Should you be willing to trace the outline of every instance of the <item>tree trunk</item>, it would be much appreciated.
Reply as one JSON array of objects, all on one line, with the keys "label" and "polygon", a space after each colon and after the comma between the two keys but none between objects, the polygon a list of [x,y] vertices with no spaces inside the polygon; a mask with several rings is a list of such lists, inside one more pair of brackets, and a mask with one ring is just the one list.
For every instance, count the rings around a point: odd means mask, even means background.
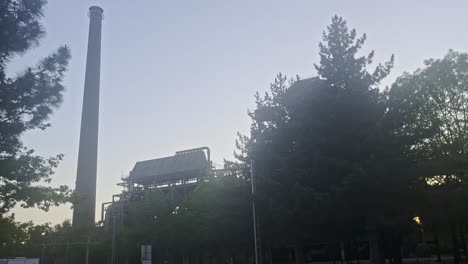
[{"label": "tree trunk", "polygon": [[290,264],[293,264],[293,253],[291,248],[288,248],[288,261],[289,259],[288,263]]},{"label": "tree trunk", "polygon": [[340,263],[343,264],[346,259],[344,246],[344,242],[342,241],[341,240],[339,244],[340,250]]},{"label": "tree trunk", "polygon": [[465,237],[464,230],[465,232],[464,227],[464,226],[465,225],[461,224],[459,229],[460,233],[460,242],[462,243],[460,243],[463,250],[463,252],[466,258],[468,258],[468,251],[466,242]]},{"label": "tree trunk", "polygon": [[369,235],[369,240],[370,258],[370,262],[373,264],[383,264],[385,263],[383,253],[382,255],[382,250],[380,238],[377,228],[378,227],[374,224],[368,228]]},{"label": "tree trunk", "polygon": [[433,230],[434,234],[435,247],[437,258],[437,262],[441,262],[442,261],[441,256],[440,248],[439,235],[437,230]]},{"label": "tree trunk", "polygon": [[360,264],[360,244],[358,239],[356,242],[355,240],[356,252],[356,258],[357,264]]},{"label": "tree trunk", "polygon": [[295,248],[295,263],[298,264],[304,264],[304,258],[303,249],[302,245],[297,245]]},{"label": "tree trunk", "polygon": [[272,249],[270,246],[267,251],[267,255],[265,259],[265,263],[272,264],[273,264],[272,255]]},{"label": "tree trunk", "polygon": [[453,260],[454,264],[458,264],[460,261],[460,257],[458,241],[456,231],[456,226],[457,225],[453,224],[451,226],[452,248],[453,252]]},{"label": "tree trunk", "polygon": [[400,234],[397,234],[393,242],[394,243],[392,246],[392,256],[395,264],[401,264],[403,263],[402,252],[402,238]]},{"label": "tree trunk", "polygon": [[206,254],[204,254],[203,257],[203,264],[210,264],[210,257]]}]

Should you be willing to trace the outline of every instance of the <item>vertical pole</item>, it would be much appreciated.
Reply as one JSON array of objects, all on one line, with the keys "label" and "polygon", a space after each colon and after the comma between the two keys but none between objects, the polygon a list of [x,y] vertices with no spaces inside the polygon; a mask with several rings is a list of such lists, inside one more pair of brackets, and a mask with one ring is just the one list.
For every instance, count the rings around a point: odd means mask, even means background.
[{"label": "vertical pole", "polygon": [[41,262],[45,262],[45,252],[46,244],[42,244],[41,254],[41,258],[40,260]]},{"label": "vertical pole", "polygon": [[255,264],[261,264],[260,240],[258,236],[258,230],[256,211],[256,190],[255,175],[254,166],[254,162],[252,159],[251,164],[251,172],[250,170],[251,176],[252,196],[252,204],[253,220],[254,238],[255,248],[254,246],[255,258]]},{"label": "vertical pole", "polygon": [[70,250],[70,244],[69,239],[67,239],[66,248],[66,264],[69,264],[70,260],[69,260],[70,258],[69,254]]},{"label": "vertical pole", "polygon": [[112,237],[111,260],[111,264],[115,264],[117,262],[115,261],[116,255],[115,257],[116,249],[116,244],[115,246],[116,238],[116,217],[114,212],[113,218],[113,222]]},{"label": "vertical pole", "polygon": [[90,236],[87,237],[86,248],[86,253],[85,264],[89,264],[89,248],[90,240]]}]

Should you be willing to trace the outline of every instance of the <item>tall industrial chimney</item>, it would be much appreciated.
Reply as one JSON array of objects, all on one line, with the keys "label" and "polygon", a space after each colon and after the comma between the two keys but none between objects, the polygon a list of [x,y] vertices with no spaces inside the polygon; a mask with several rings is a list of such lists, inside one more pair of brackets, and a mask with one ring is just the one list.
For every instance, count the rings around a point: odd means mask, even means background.
[{"label": "tall industrial chimney", "polygon": [[101,33],[103,14],[103,8],[96,6],[89,7],[89,16],[90,20],[88,42],[86,69],[83,100],[80,136],[76,185],[77,200],[74,205],[73,218],[73,227],[80,230],[89,228],[95,224],[96,185],[97,175],[98,130],[99,110],[100,67],[101,45]]}]

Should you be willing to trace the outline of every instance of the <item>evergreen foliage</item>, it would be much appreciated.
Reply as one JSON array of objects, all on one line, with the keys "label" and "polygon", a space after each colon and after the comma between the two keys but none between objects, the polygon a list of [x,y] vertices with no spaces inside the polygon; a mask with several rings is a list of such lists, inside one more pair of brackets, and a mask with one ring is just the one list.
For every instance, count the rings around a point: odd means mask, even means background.
[{"label": "evergreen foliage", "polygon": [[70,56],[70,49],[65,46],[61,47],[55,52],[41,60],[36,66],[27,68],[13,77],[8,77],[6,71],[7,64],[17,55],[21,55],[37,45],[45,33],[40,22],[46,1],[38,0],[2,0],[0,4],[0,31],[2,35],[0,39],[0,214],[6,213],[18,203],[23,207],[38,207],[46,211],[52,205],[57,205],[66,201],[70,191],[65,185],[57,188],[46,186],[51,181],[50,176],[62,158],[62,154],[49,158],[44,158],[34,154],[34,150],[26,148],[21,141],[21,136],[27,131],[35,129],[45,129],[50,125],[47,121],[52,113],[62,103],[63,80]]}]

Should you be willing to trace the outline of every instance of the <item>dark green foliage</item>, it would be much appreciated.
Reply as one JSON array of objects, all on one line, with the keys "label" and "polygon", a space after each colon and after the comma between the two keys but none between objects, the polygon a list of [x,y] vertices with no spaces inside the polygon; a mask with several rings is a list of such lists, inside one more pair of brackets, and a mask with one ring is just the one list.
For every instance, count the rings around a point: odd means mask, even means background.
[{"label": "dark green foliage", "polygon": [[[0,20],[0,31],[2,35],[0,39],[0,70],[3,72],[6,63],[13,55],[22,54],[29,50],[30,48],[38,45],[40,39],[46,34],[40,22],[40,20],[43,16],[44,7],[47,1],[45,0],[2,0],[0,3],[0,11],[1,15]],[[6,76],[0,75],[2,79]]]},{"label": "dark green foliage", "polygon": [[14,221],[14,216],[0,216],[0,232],[2,235],[0,238],[0,245],[4,245],[9,244],[9,246],[16,245],[20,245],[21,243],[26,241],[27,237],[25,230],[29,225],[29,223],[19,223]]},{"label": "dark green foliage", "polygon": [[[183,229],[177,231],[173,229],[175,234],[185,235],[190,234],[191,240],[186,240],[188,244],[188,248],[199,247],[204,250],[220,250],[224,248],[244,248],[245,244],[251,242],[252,225],[251,224],[251,204],[250,187],[248,183],[244,180],[226,176],[226,177],[214,179],[211,182],[202,184],[191,194],[188,200],[176,209],[172,218],[178,222]],[[176,246],[178,240],[175,240],[173,246]]]},{"label": "dark green foliage", "polygon": [[203,183],[182,203],[175,208],[171,209],[163,194],[156,190],[147,194],[145,200],[131,203],[125,226],[119,232],[119,255],[131,256],[138,253],[138,248],[141,243],[149,243],[158,249],[158,254],[194,255],[198,255],[202,252],[216,254],[227,248],[234,250],[240,248],[244,249],[251,241],[252,228],[251,223],[250,190],[247,181],[228,176],[213,179],[209,182]]},{"label": "dark green foliage", "polygon": [[110,251],[110,234],[104,231],[102,227],[95,227],[88,235],[84,235],[73,230],[70,221],[65,221],[61,224],[53,226],[49,224],[35,225],[31,222],[21,223],[15,222],[13,217],[0,218],[0,231],[5,235],[0,242],[0,258],[17,256],[28,257],[41,257],[41,261],[47,262],[56,258],[66,258],[71,259],[77,256],[82,256],[88,243],[93,260],[101,256],[106,256]]},{"label": "dark green foliage", "polygon": [[6,76],[5,68],[14,55],[22,54],[38,44],[40,39],[44,34],[40,21],[46,1],[38,0],[2,0],[0,4],[0,31],[3,35],[0,39],[0,181],[0,213],[6,213],[20,201],[22,207],[31,207],[36,206],[46,211],[50,206],[65,202],[69,194],[69,189],[65,186],[54,188],[38,184],[42,182],[49,183],[51,175],[61,159],[63,155],[47,158],[34,155],[34,151],[23,146],[21,142],[21,137],[24,132],[35,129],[44,129],[51,125],[47,121],[54,109],[58,107],[62,101],[62,93],[64,89],[62,82],[70,57],[70,50],[65,46],[61,47],[54,53],[44,58],[34,67],[30,67],[19,73],[14,78]]},{"label": "dark green foliage", "polygon": [[425,69],[420,69],[411,74],[406,73],[395,82],[390,92],[391,98],[395,100],[406,100],[407,104],[411,105],[410,114],[417,117],[413,125],[405,128],[408,133],[413,133],[414,129],[422,132],[425,127],[431,128],[434,132],[428,140],[417,146],[420,151],[429,159],[439,162],[436,166],[443,170],[434,174],[456,174],[460,177],[462,172],[466,170],[466,157],[468,126],[466,117],[468,113],[467,96],[468,89],[466,77],[468,70],[468,54],[450,51],[442,59],[425,61]]},{"label": "dark green foliage", "polygon": [[[424,69],[419,69],[410,74],[406,73],[396,81],[389,93],[391,100],[407,105],[405,116],[414,116],[413,121],[402,128],[402,132],[408,134],[418,134],[430,131],[428,139],[413,146],[413,150],[419,153],[418,169],[419,185],[419,204],[418,211],[427,227],[437,234],[451,233],[451,237],[459,237],[458,230],[463,229],[468,218],[466,202],[468,191],[468,181],[467,177],[468,159],[466,150],[468,145],[468,81],[466,77],[468,73],[468,54],[450,50],[443,58],[426,60]],[[454,249],[455,255],[457,255],[458,250]],[[456,238],[452,243],[456,246]],[[463,237],[458,238],[463,241]]]},{"label": "dark green foliage", "polygon": [[146,193],[144,200],[139,201],[135,201],[127,205],[129,213],[125,219],[125,226],[119,227],[118,234],[118,250],[120,256],[138,256],[139,252],[139,245],[144,243],[157,244],[160,246],[162,233],[169,226],[168,217],[170,217],[172,211],[163,194],[157,190]]},{"label": "dark green foliage", "polygon": [[[260,175],[264,175],[266,181],[274,181],[277,187],[286,189],[286,193],[269,190],[262,190],[274,194],[279,194],[278,201],[287,201],[293,198],[285,208],[289,208],[295,214],[299,213],[294,220],[318,218],[307,214],[318,208],[319,204],[337,202],[345,197],[339,198],[347,190],[360,194],[356,188],[363,177],[371,177],[369,163],[375,153],[374,141],[385,111],[385,105],[376,87],[381,79],[389,73],[393,59],[384,65],[378,65],[372,74],[365,69],[372,60],[373,52],[366,57],[356,58],[356,54],[364,43],[365,36],[356,40],[356,30],[349,31],[344,20],[335,16],[323,37],[324,43],[320,44],[321,64],[315,66],[320,77],[304,80],[293,79],[288,85],[285,77],[279,74],[271,87],[271,93],[261,97],[256,95],[257,109],[251,114],[253,121],[250,140],[241,139],[245,144],[243,151],[255,160]],[[353,211],[355,217],[360,217],[357,211]],[[238,156],[243,161],[249,158]],[[296,200],[302,193],[304,196]],[[340,205],[344,209],[348,206]]]},{"label": "dark green foliage", "polygon": [[[271,92],[262,97],[256,94],[256,109],[249,114],[253,120],[250,137],[241,136],[237,142],[241,152],[236,158],[247,167],[253,159],[258,176],[259,195],[262,199],[262,216],[271,220],[263,224],[265,236],[271,241],[282,239],[291,243],[313,243],[317,240],[328,241],[346,240],[367,234],[372,237],[371,244],[378,246],[384,233],[403,229],[404,224],[410,222],[415,208],[411,202],[414,198],[413,188],[418,181],[413,175],[419,155],[412,150],[413,146],[420,144],[431,135],[430,128],[417,134],[402,133],[402,128],[414,118],[388,99],[388,92],[379,92],[378,87],[380,81],[388,75],[393,65],[393,58],[369,72],[374,52],[362,57],[357,56],[367,37],[356,38],[356,31],[348,29],[346,23],[342,18],[335,16],[323,37],[324,42],[320,44],[320,64],[316,65],[318,77],[302,80],[295,78],[288,83],[287,78],[280,74],[271,86]],[[381,256],[373,256],[375,261],[380,261]],[[374,248],[374,255],[380,253]]]},{"label": "dark green foliage", "polygon": [[38,45],[45,32],[40,22],[46,1],[40,0],[1,0],[0,5],[0,153],[0,225],[1,241],[0,254],[4,256],[23,255],[32,250],[30,245],[35,245],[35,252],[40,251],[39,243],[44,243],[46,234],[54,231],[47,225],[34,226],[32,222],[22,223],[15,222],[13,216],[5,216],[18,202],[21,207],[37,207],[46,211],[51,205],[58,205],[67,201],[70,191],[65,185],[57,188],[47,186],[51,181],[50,177],[61,159],[62,155],[49,158],[44,158],[34,154],[34,150],[25,148],[20,140],[24,132],[35,129],[46,129],[50,124],[46,121],[62,101],[63,79],[70,57],[70,50],[65,46],[61,47],[54,53],[44,58],[34,67],[28,67],[14,77],[7,77],[6,68],[9,61]]},{"label": "dark green foliage", "polygon": [[366,34],[356,40],[356,29],[349,30],[346,22],[342,17],[334,16],[331,23],[327,28],[328,31],[323,33],[323,39],[324,43],[319,43],[320,53],[320,64],[315,66],[318,74],[321,78],[328,81],[329,85],[348,90],[353,89],[363,89],[364,92],[376,88],[380,81],[388,75],[393,65],[393,55],[390,61],[383,65],[379,64],[372,73],[367,71],[366,67],[371,64],[374,55],[373,51],[366,56],[356,57],[366,39]]}]

